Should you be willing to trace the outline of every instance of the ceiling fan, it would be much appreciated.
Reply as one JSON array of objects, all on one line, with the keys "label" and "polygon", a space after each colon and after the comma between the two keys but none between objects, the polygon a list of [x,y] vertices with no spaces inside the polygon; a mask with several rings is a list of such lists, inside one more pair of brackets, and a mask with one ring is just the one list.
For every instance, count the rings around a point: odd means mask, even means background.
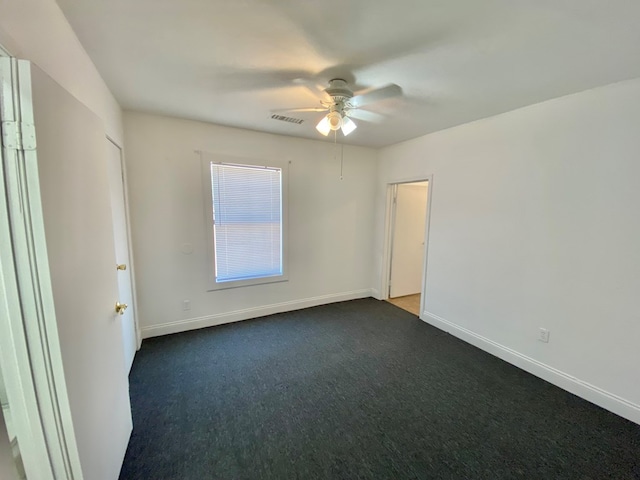
[{"label": "ceiling fan", "polygon": [[324,90],[330,99],[320,101],[322,107],[314,107],[280,110],[286,112],[328,112],[315,127],[322,135],[326,136],[332,131],[341,130],[345,137],[355,130],[357,125],[351,118],[372,122],[379,122],[383,120],[382,116],[376,113],[360,109],[376,102],[402,95],[402,89],[398,85],[392,84],[355,95],[344,79],[336,78],[329,81],[329,87]]}]

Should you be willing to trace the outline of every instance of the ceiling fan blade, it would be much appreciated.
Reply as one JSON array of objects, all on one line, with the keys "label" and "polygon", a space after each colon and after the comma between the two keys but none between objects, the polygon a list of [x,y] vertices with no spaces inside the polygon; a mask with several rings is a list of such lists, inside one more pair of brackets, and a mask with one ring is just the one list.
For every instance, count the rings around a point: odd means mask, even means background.
[{"label": "ceiling fan blade", "polygon": [[313,73],[308,71],[293,69],[260,69],[246,68],[222,67],[216,70],[215,75],[212,79],[212,84],[216,89],[232,92],[240,92],[272,90],[286,88],[290,88],[292,84],[311,76]]},{"label": "ceiling fan blade", "polygon": [[309,107],[307,108],[283,109],[272,110],[272,113],[289,112],[323,112],[328,111],[328,108],[318,107]]},{"label": "ceiling fan blade", "polygon": [[376,113],[364,110],[354,109],[350,109],[346,111],[346,115],[349,117],[369,122],[374,123],[381,123],[385,120],[384,116]]},{"label": "ceiling fan blade", "polygon": [[310,79],[306,78],[297,78],[293,80],[293,84],[304,88],[315,98],[319,98],[323,100],[330,100],[330,98],[326,92],[326,86],[322,86],[316,82]]},{"label": "ceiling fan blade", "polygon": [[364,106],[386,99],[396,97],[402,95],[402,88],[395,84],[389,84],[387,86],[372,90],[353,97],[348,101],[354,108],[358,108]]}]

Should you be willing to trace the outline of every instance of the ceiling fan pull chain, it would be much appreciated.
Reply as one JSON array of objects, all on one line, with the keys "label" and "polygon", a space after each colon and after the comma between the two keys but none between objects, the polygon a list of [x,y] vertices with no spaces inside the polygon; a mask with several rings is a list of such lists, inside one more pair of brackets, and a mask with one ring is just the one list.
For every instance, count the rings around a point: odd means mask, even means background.
[{"label": "ceiling fan pull chain", "polygon": [[343,178],[343,160],[344,148],[344,144],[341,144],[341,155],[340,174],[340,179],[342,182]]},{"label": "ceiling fan pull chain", "polygon": [[334,160],[337,160],[337,131],[335,130],[333,131],[334,135]]},{"label": "ceiling fan pull chain", "polygon": [[[333,159],[336,160],[338,159],[338,131],[334,129],[333,134],[333,144],[335,147],[333,150]],[[340,154],[340,180],[342,180],[342,159],[344,155],[344,144],[341,143],[340,146],[341,147]]]},{"label": "ceiling fan pull chain", "polygon": [[[333,130],[334,136],[334,160],[337,160],[338,147],[337,144],[337,130]],[[343,180],[343,152],[344,144],[341,144],[341,149],[340,176],[340,180]]]}]

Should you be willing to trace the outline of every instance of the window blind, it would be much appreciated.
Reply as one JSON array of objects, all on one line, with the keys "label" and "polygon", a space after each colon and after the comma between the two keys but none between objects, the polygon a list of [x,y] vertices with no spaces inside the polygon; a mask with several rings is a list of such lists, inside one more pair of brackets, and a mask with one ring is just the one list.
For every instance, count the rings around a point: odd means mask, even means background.
[{"label": "window blind", "polygon": [[215,260],[215,283],[283,275],[282,254],[282,169],[273,168],[219,164],[211,163]]}]

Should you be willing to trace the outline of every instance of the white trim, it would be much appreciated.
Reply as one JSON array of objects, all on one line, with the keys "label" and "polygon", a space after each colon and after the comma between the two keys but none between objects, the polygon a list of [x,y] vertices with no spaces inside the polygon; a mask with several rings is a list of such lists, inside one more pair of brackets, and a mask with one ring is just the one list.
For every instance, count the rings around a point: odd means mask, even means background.
[{"label": "white trim", "polygon": [[393,229],[393,213],[394,207],[393,203],[394,189],[394,184],[386,184],[385,211],[383,248],[382,259],[380,270],[379,289],[380,300],[387,300],[389,297],[389,277],[391,258],[391,249]]},{"label": "white trim", "polygon": [[388,215],[389,223],[387,235],[386,239],[388,243],[387,244],[386,252],[388,256],[385,265],[387,266],[384,278],[384,283],[383,294],[385,299],[389,299],[391,296],[391,281],[393,274],[394,244],[396,230],[397,216],[397,205],[399,189],[397,184],[388,185],[389,199],[389,206],[390,210]]},{"label": "white trim", "polygon": [[383,300],[379,291],[378,289],[372,288],[371,291],[371,296],[376,299],[379,300]]},{"label": "white trim", "polygon": [[[41,202],[36,151],[32,148],[25,150],[3,149],[3,180],[6,190],[8,224],[11,228],[4,240],[10,239],[10,247],[2,250],[13,251],[13,262],[6,260],[5,264],[15,278],[5,277],[11,290],[18,289],[12,296],[20,301],[20,310],[10,309],[7,324],[10,336],[8,349],[13,349],[15,366],[7,367],[7,359],[3,359],[3,365],[9,372],[21,374],[20,384],[13,378],[13,387],[7,393],[19,401],[15,405],[18,419],[25,419],[32,425],[30,434],[20,420],[16,422],[17,435],[28,478],[82,479],[82,475],[64,375],[50,275]],[[33,125],[31,78],[31,64],[27,61],[1,57],[0,62],[0,74],[3,92],[2,105],[2,120]],[[14,402],[10,400],[13,414]]]},{"label": "white trim", "polygon": [[424,311],[427,305],[426,298],[426,284],[428,272],[428,254],[429,248],[430,226],[432,202],[433,186],[433,174],[427,176],[428,187],[427,194],[427,207],[425,225],[424,242],[423,265],[423,269],[420,304],[420,311]]},{"label": "white trim", "polygon": [[175,333],[208,327],[250,319],[278,313],[292,311],[315,306],[338,302],[370,297],[372,293],[371,288],[319,296],[244,309],[212,315],[181,320],[142,328],[143,338],[147,338]]},{"label": "white trim", "polygon": [[433,174],[428,175],[417,176],[401,179],[397,179],[386,183],[386,202],[384,226],[384,238],[381,271],[380,286],[380,290],[375,289],[378,294],[377,299],[382,300],[388,300],[389,296],[389,290],[390,272],[392,256],[392,241],[395,219],[394,190],[401,184],[420,182],[428,182],[426,218],[425,223],[424,242],[423,263],[421,293],[421,312],[424,308],[426,295],[425,294],[427,271],[428,250],[431,212],[433,179]]},{"label": "white trim", "polygon": [[584,399],[631,421],[640,425],[640,406],[562,371],[545,364],[449,321],[437,315],[423,310],[423,314],[420,317],[423,321],[452,335],[534,375]]},{"label": "white trim", "polygon": [[12,432],[19,440],[23,465],[28,475],[34,478],[53,478],[53,471],[49,459],[46,441],[38,406],[37,396],[33,383],[28,348],[23,325],[24,320],[20,304],[19,292],[15,268],[7,205],[5,200],[3,155],[0,154],[0,303],[0,366],[11,415]]}]

